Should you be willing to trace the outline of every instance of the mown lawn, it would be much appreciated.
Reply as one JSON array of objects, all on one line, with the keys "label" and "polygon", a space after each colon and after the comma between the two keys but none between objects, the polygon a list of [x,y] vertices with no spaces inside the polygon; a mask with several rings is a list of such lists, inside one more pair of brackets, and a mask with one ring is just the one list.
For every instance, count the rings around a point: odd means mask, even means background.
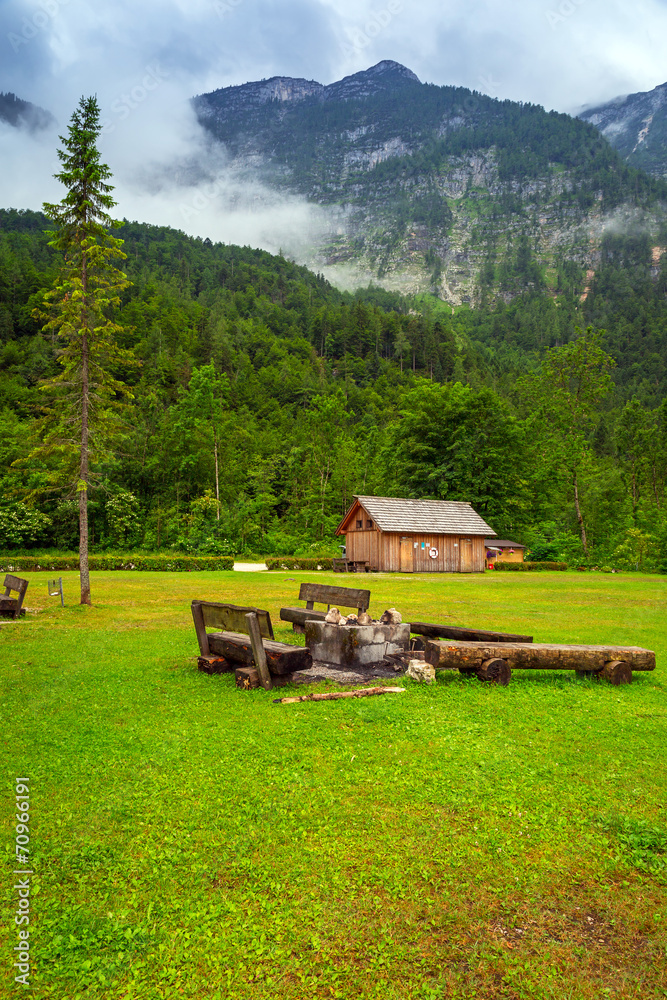
[{"label": "mown lawn", "polygon": [[[647,576],[562,573],[419,577],[377,575],[347,578],[290,571],[283,573],[93,573],[93,609],[76,606],[77,576],[64,574],[67,608],[45,594],[47,574],[31,573],[25,621],[0,625],[4,777],[2,814],[7,850],[2,997],[25,993],[13,981],[12,866],[15,777],[30,776],[34,876],[31,933],[33,998],[220,998],[387,998],[650,998],[667,996],[667,788],[666,747],[667,579]],[[373,613],[394,605],[407,617],[530,633],[542,641],[624,642],[656,649],[659,669],[619,689],[566,674],[516,673],[507,689],[444,674],[432,688],[406,682],[406,694],[351,702],[274,705],[271,692],[237,692],[232,677],[198,674],[189,604],[193,596],[268,607],[280,639],[304,641],[277,624],[280,605],[294,602],[302,579],[370,586]]]}]

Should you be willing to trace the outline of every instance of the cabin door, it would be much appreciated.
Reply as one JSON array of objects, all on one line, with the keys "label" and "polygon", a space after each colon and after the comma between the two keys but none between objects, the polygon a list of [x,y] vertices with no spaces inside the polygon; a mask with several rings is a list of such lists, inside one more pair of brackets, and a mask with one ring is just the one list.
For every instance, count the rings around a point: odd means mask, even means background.
[{"label": "cabin door", "polygon": [[413,542],[411,537],[400,537],[400,572],[410,573],[413,572]]},{"label": "cabin door", "polygon": [[460,538],[459,542],[460,562],[460,572],[465,573],[469,573],[473,572],[473,557],[472,538]]}]

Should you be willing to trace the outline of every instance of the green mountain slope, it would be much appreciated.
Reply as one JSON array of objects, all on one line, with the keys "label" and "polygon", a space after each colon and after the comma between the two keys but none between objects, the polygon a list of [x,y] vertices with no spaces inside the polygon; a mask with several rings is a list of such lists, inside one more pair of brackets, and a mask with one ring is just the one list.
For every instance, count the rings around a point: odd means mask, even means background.
[{"label": "green mountain slope", "polygon": [[[216,91],[193,99],[200,122],[225,146],[235,163],[275,186],[301,194],[330,210],[331,231],[313,250],[312,263],[324,266],[351,265],[391,288],[407,292],[431,290],[454,304],[478,302],[483,291],[513,295],[518,288],[554,288],[564,280],[563,266],[569,259],[587,271],[598,268],[604,232],[621,227],[646,233],[655,242],[659,240],[667,201],[667,185],[628,166],[591,125],[535,106],[496,100],[463,88],[428,86],[399,64],[387,62],[325,88],[315,82],[280,78]],[[506,271],[519,257],[522,280],[507,281]]]},{"label": "green mountain slope", "polygon": [[[261,251],[212,243],[165,228],[126,222],[119,231],[127,256],[125,267],[132,282],[114,316],[124,327],[120,342],[131,354],[113,373],[130,387],[111,454],[98,462],[91,507],[92,549],[133,545],[211,553],[277,554],[338,552],[332,533],[355,492],[469,500],[500,534],[581,563],[568,460],[569,440],[559,432],[560,412],[542,368],[547,349],[567,349],[587,322],[608,326],[602,345],[615,359],[614,388],[576,430],[583,457],[578,473],[579,495],[593,560],[625,567],[667,565],[667,297],[667,266],[654,264],[650,240],[607,235],[601,250],[601,265],[584,295],[577,269],[555,299],[535,289],[474,309],[453,310],[435,298],[407,299],[374,286],[353,296],[335,289],[322,276]],[[43,232],[48,220],[37,213],[0,210],[0,537],[5,547],[76,544],[77,501],[52,489],[59,456],[32,460],[44,399],[39,382],[58,371],[58,344],[39,330],[32,312],[55,277],[59,263]],[[208,386],[215,387],[216,410],[206,407]]]}]

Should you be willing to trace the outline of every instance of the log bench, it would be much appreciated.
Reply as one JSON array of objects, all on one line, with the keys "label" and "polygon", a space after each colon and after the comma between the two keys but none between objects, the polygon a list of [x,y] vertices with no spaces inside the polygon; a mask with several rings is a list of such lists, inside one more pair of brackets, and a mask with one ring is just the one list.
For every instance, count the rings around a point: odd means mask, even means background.
[{"label": "log bench", "polygon": [[[25,611],[22,607],[25,594],[28,588],[28,581],[24,579],[8,574],[4,578],[4,595],[0,595],[0,617],[11,617],[14,619],[18,619],[20,615],[25,615]],[[12,592],[16,593],[18,597],[11,597]]]},{"label": "log bench", "polygon": [[[250,687],[255,686],[257,672],[264,687],[272,687],[272,675],[282,676],[289,675],[296,671],[309,669],[312,665],[312,657],[309,649],[275,641],[269,612],[258,608],[238,606],[223,603],[192,600],[191,609],[200,651],[197,668],[208,673],[218,673],[235,670],[238,686]],[[222,629],[216,632],[207,632],[207,628]]]},{"label": "log bench", "polygon": [[411,633],[431,639],[441,638],[468,641],[507,643],[507,642],[532,643],[534,638],[531,636],[498,632],[419,622],[412,622],[410,625]]},{"label": "log bench", "polygon": [[[286,607],[280,609],[280,617],[282,621],[292,622],[294,631],[302,634],[305,630],[305,623],[309,620],[323,621],[330,607],[357,608],[357,615],[368,610],[370,602],[370,590],[341,587],[310,583],[301,583],[298,600],[306,600],[306,608],[298,607]],[[327,611],[315,610],[313,606],[315,602],[327,605]]]},{"label": "log bench", "polygon": [[544,670],[573,670],[579,676],[594,676],[618,685],[631,682],[633,671],[653,671],[656,664],[655,652],[637,647],[568,645],[537,643],[450,641],[428,640],[426,644],[425,659],[437,669],[458,669],[461,674],[474,674],[481,680],[493,681],[505,685],[509,683],[513,669]]}]

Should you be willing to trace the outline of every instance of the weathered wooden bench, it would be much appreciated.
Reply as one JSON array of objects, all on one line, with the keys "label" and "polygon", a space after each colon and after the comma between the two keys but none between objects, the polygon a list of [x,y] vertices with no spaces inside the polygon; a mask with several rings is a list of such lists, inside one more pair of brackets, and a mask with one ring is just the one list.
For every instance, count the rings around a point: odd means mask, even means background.
[{"label": "weathered wooden bench", "polygon": [[426,642],[425,659],[437,669],[457,669],[464,674],[476,674],[479,679],[493,681],[505,685],[509,683],[513,669],[544,670],[573,670],[580,676],[595,676],[617,685],[632,682],[632,671],[653,671],[656,664],[655,652],[636,647],[568,645],[537,643],[478,642],[450,640],[446,641],[430,640]]},{"label": "weathered wooden bench", "polygon": [[310,583],[301,583],[298,600],[306,600],[306,608],[298,607],[290,607],[280,608],[280,620],[292,622],[294,632],[304,632],[306,621],[311,620],[323,621],[327,612],[314,609],[314,603],[327,604],[327,611],[331,607],[356,608],[358,614],[368,610],[370,602],[370,590],[348,588]]},{"label": "weathered wooden bench", "polygon": [[[238,676],[239,665],[245,668],[252,667],[253,662],[258,670],[264,686],[271,686],[270,675],[287,675],[295,671],[309,669],[312,665],[312,657],[309,649],[275,641],[269,612],[253,607],[245,607],[222,603],[193,600],[191,607],[200,653],[198,660],[199,669],[208,673],[218,673],[235,670]],[[207,632],[208,628],[221,629],[216,632]]]},{"label": "weathered wooden bench", "polygon": [[[12,616],[15,620],[21,615],[25,615],[25,611],[22,607],[24,598],[29,585],[27,580],[8,574],[4,578],[4,595],[0,597],[0,616],[5,617]],[[11,597],[11,592],[17,592],[17,598]]]},{"label": "weathered wooden bench", "polygon": [[369,572],[370,568],[369,564],[367,560],[356,560],[344,558],[334,558],[332,561],[334,572],[345,572],[356,573]]},{"label": "weathered wooden bench", "polygon": [[533,643],[533,637],[519,634],[508,634],[500,632],[426,623],[422,622],[412,622],[410,625],[411,633],[431,639],[443,638],[466,641],[493,642],[504,643],[508,642]]}]

